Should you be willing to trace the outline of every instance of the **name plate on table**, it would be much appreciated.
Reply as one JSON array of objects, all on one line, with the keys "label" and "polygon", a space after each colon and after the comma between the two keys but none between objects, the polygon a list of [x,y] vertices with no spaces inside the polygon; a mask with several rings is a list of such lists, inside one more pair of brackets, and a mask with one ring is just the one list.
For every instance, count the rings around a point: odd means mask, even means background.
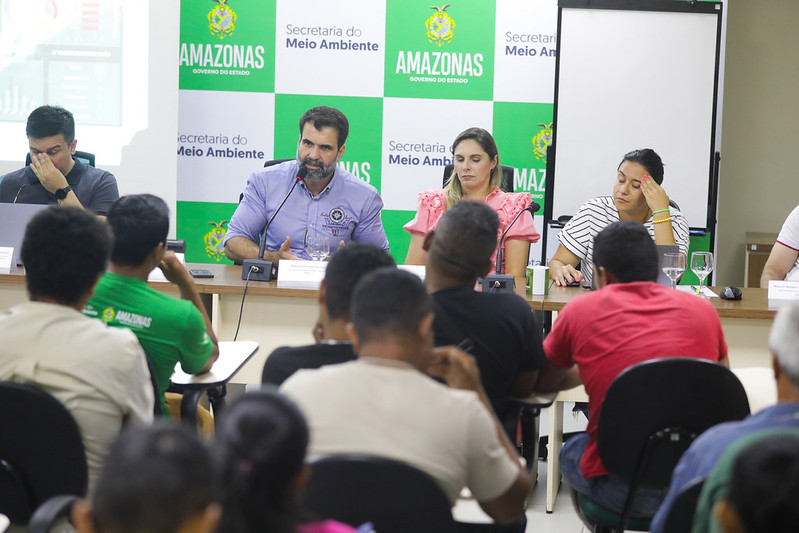
[{"label": "name plate on table", "polygon": [[[156,268],[152,270],[148,276],[148,282],[169,282],[160,268],[156,267]],[[175,255],[181,264],[185,266],[185,253],[175,253]]]},{"label": "name plate on table", "polygon": [[282,260],[279,263],[277,282],[277,287],[282,288],[318,289],[322,280],[323,280],[328,262],[324,261]]},{"label": "name plate on table", "polygon": [[423,265],[398,265],[397,267],[402,270],[404,270],[416,275],[424,282],[426,271],[426,267]]},{"label": "name plate on table", "polygon": [[768,300],[795,300],[799,299],[799,281],[790,281],[770,280],[768,287]]},{"label": "name plate on table", "polygon": [[0,273],[10,273],[12,262],[14,259],[14,247],[0,247]]}]

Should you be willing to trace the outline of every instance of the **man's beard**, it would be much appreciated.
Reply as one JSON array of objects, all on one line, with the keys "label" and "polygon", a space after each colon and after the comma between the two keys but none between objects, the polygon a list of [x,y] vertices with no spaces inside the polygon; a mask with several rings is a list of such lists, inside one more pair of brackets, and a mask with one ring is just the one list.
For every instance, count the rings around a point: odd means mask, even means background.
[{"label": "man's beard", "polygon": [[308,168],[308,173],[304,179],[308,182],[318,182],[322,181],[334,172],[336,168],[336,160],[326,167],[321,160],[314,160],[310,158],[301,159],[298,155],[297,160],[299,166],[304,166],[311,165],[319,167],[318,169],[314,169]]}]

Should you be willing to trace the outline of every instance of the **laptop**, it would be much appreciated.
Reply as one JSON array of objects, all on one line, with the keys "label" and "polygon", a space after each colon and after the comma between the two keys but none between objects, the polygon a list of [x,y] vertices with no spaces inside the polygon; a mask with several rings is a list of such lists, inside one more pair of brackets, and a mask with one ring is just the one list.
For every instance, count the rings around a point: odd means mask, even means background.
[{"label": "laptop", "polygon": [[43,209],[47,209],[50,205],[0,203],[0,247],[14,247],[12,264],[21,265],[22,263],[20,255],[21,246],[26,226],[33,216]]}]

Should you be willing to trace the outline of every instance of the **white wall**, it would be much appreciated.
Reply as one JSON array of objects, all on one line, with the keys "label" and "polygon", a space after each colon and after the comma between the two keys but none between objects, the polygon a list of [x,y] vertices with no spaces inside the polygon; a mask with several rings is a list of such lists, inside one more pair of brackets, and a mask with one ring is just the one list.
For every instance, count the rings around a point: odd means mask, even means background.
[{"label": "white wall", "polygon": [[742,286],[744,281],[745,235],[746,231],[778,232],[786,216],[799,202],[799,176],[797,172],[796,155],[799,144],[799,69],[796,64],[799,53],[799,33],[795,30],[799,17],[799,3],[794,0],[766,0],[755,2],[729,1],[724,94],[717,251],[718,251],[716,284],[731,284]]}]

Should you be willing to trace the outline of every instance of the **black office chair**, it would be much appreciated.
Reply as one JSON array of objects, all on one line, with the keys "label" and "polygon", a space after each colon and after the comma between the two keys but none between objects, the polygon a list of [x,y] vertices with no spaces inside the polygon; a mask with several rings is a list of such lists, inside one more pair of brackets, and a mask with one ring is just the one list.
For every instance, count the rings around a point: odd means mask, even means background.
[{"label": "black office chair", "polygon": [[27,529],[27,533],[50,533],[54,526],[55,526],[64,519],[69,519],[71,514],[72,507],[80,498],[73,495],[61,495],[51,497],[37,508],[31,517]]},{"label": "black office chair", "polygon": [[52,496],[61,495],[85,496],[88,484],[87,462],[79,428],[69,411],[56,399],[43,391],[31,386],[7,382],[0,382],[0,477],[0,512],[8,516],[13,524],[26,524],[35,509]]},{"label": "black office chair", "polygon": [[682,489],[673,502],[668,515],[664,524],[663,533],[683,533],[691,531],[697,503],[705,481],[705,477],[697,477],[690,482]]},{"label": "black office chair", "polygon": [[[95,167],[95,155],[91,153],[76,150],[74,156],[73,154],[73,159],[80,161],[83,164],[88,166]],[[26,158],[25,165],[29,166],[32,162],[30,153],[27,153]]]},{"label": "black office chair", "polygon": [[624,531],[629,524],[631,530],[648,531],[650,519],[630,520],[631,507],[638,488],[643,485],[666,489],[670,483],[672,471],[682,454],[699,434],[710,427],[723,422],[742,419],[749,414],[749,404],[744,388],[736,376],[728,368],[708,360],[680,357],[645,361],[626,369],[615,378],[608,390],[602,405],[597,431],[597,447],[600,458],[608,471],[630,483],[628,495],[622,515],[615,513],[598,505],[585,495],[580,494],[575,503],[581,516],[596,526],[596,531]]},{"label": "black office chair", "polygon": [[320,517],[334,519],[356,527],[371,521],[375,530],[381,533],[442,533],[453,532],[455,526],[451,513],[449,500],[433,478],[427,474],[402,462],[374,456],[349,454],[326,457],[311,463],[311,475],[304,492],[303,501],[306,508]]},{"label": "black office chair", "polygon": [[[264,168],[278,164],[288,161],[292,161],[296,159],[294,158],[286,158],[282,159],[277,159],[267,160],[264,164]],[[240,193],[238,202],[241,203],[242,199],[243,199],[244,193],[242,193],[244,192]]]},{"label": "black office chair", "polygon": [[[506,192],[514,192],[514,168],[509,166],[502,165],[502,176],[500,184],[500,189]],[[454,164],[449,164],[444,167],[443,176],[443,185],[445,186],[448,180],[452,174],[454,169]]]}]

